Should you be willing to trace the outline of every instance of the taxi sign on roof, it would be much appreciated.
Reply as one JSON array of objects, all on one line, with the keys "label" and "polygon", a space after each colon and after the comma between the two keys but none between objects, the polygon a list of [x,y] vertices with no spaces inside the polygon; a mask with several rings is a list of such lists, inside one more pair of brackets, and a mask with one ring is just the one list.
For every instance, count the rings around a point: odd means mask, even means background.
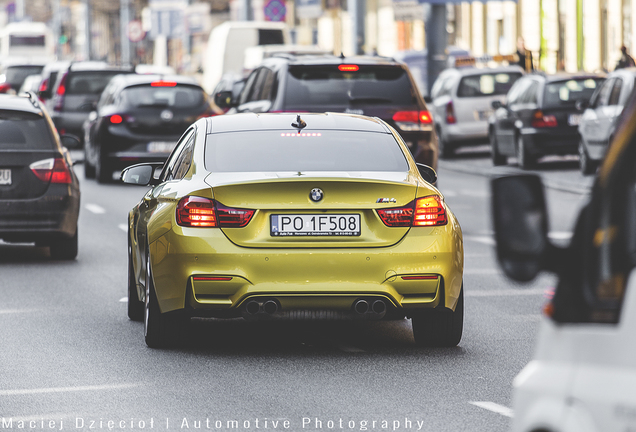
[{"label": "taxi sign on roof", "polygon": [[459,56],[455,57],[454,67],[467,67],[474,66],[478,63],[487,63],[491,62],[502,63],[506,62],[510,64],[518,62],[518,57],[515,53],[510,55],[488,55],[476,57],[472,56]]}]

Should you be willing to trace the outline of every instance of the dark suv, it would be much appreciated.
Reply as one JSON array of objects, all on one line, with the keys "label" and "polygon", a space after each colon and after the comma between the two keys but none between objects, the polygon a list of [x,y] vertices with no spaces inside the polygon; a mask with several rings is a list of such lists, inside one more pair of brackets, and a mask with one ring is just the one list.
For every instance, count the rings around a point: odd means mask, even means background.
[{"label": "dark suv", "polygon": [[343,112],[381,118],[397,130],[411,150],[417,162],[436,168],[437,162],[437,140],[433,130],[433,121],[406,65],[387,58],[377,57],[307,56],[279,55],[266,60],[250,74],[238,99],[233,99],[230,91],[214,94],[216,104],[222,107],[233,106],[229,112]]},{"label": "dark suv", "polygon": [[95,111],[91,112],[84,125],[85,173],[87,178],[96,178],[101,183],[112,180],[113,172],[133,164],[143,162],[162,162],[166,160],[179,138],[191,124],[200,118],[223,113],[220,109],[214,110],[207,95],[194,78],[174,75],[152,75],[122,75],[115,77],[105,89],[98,103]]},{"label": "dark suv", "polygon": [[60,134],[72,135],[78,139],[81,145],[83,138],[82,127],[90,112],[94,110],[95,106],[102,92],[112,77],[119,74],[134,73],[133,69],[110,66],[102,62],[77,62],[58,72],[57,78],[53,91],[53,98],[46,101],[47,108]]},{"label": "dark suv", "polygon": [[51,120],[34,93],[30,93],[25,96],[0,95],[0,239],[9,242],[34,242],[38,245],[50,247],[50,256],[55,259],[75,259],[78,249],[77,221],[79,213],[80,193],[78,180],[73,171],[69,153],[62,145]]}]

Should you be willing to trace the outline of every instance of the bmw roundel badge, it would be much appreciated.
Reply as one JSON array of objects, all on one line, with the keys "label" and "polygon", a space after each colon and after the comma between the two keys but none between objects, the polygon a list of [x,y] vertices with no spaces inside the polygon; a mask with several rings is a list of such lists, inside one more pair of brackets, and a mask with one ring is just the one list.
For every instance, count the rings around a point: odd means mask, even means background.
[{"label": "bmw roundel badge", "polygon": [[315,202],[317,202],[321,201],[324,196],[324,194],[322,190],[318,188],[315,188],[311,190],[310,195],[310,199]]}]

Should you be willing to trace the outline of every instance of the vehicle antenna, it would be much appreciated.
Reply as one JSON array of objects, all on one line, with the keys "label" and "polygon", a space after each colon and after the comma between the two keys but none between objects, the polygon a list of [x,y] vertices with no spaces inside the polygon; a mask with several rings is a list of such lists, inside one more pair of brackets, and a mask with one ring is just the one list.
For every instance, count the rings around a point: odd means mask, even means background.
[{"label": "vehicle antenna", "polygon": [[296,122],[291,124],[292,127],[300,129],[299,130],[299,131],[306,127],[307,125],[305,121],[301,119],[300,114],[298,114],[296,120]]},{"label": "vehicle antenna", "polygon": [[343,52],[341,50],[340,59],[343,60],[345,59],[345,56]]}]

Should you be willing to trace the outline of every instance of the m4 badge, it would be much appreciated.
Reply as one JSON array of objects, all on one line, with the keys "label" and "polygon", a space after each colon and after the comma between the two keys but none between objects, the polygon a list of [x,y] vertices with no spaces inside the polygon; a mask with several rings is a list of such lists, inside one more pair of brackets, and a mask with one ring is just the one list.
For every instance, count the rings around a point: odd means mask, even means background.
[{"label": "m4 badge", "polygon": [[376,202],[377,203],[395,203],[397,202],[395,198],[378,198]]}]

